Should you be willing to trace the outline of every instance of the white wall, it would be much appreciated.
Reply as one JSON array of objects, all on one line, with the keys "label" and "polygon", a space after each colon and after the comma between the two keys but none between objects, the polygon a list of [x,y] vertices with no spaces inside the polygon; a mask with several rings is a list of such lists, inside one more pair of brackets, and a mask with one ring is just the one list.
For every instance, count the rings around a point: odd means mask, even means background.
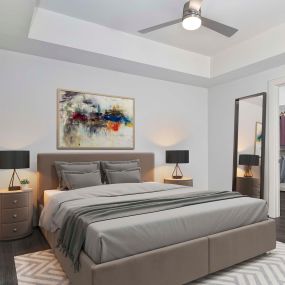
[{"label": "white wall", "polygon": [[285,41],[285,37],[280,37],[280,35],[284,34],[285,28],[285,24],[281,24],[270,29],[266,30],[262,33],[236,44],[229,48],[223,50],[217,54],[212,58],[212,68],[214,77],[219,76],[228,72],[240,69],[244,67],[253,65],[257,63],[262,63],[262,61],[267,61],[274,58],[284,54]]},{"label": "white wall", "polygon": [[279,88],[279,105],[281,106],[285,106],[285,86],[283,86]]},{"label": "white wall", "polygon": [[225,84],[213,87],[209,89],[209,122],[208,126],[209,130],[209,189],[217,189],[230,190],[232,187],[232,170],[233,148],[234,126],[234,115],[235,99],[238,98],[262,92],[267,92],[267,87],[268,81],[285,76],[285,66],[281,66],[281,67],[273,69]]},{"label": "white wall", "polygon": [[[155,152],[156,160],[156,180],[161,181],[164,176],[171,174],[172,166],[165,166],[165,149],[190,149],[190,165],[181,165],[186,176],[193,176],[195,186],[201,189],[207,189],[208,185],[208,104],[207,99],[208,93],[207,89],[162,81],[121,73],[23,54],[0,50],[0,73],[1,99],[0,112],[1,116],[0,125],[1,134],[0,149],[27,149],[31,151],[31,171],[19,171],[22,177],[28,176],[32,180],[32,184],[35,188],[36,155],[40,152],[56,152],[56,88],[63,88],[101,93],[136,98],[136,151]],[[6,187],[9,182],[10,171],[0,170],[0,187]]]}]

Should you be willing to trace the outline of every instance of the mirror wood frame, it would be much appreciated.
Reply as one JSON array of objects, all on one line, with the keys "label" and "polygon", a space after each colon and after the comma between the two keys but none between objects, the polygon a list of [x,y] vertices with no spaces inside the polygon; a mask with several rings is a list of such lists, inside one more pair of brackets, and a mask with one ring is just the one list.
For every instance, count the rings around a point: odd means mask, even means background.
[{"label": "mirror wood frame", "polygon": [[236,175],[237,169],[238,162],[237,164],[238,152],[238,139],[239,119],[239,102],[243,100],[255,97],[262,96],[263,101],[262,104],[262,142],[261,153],[260,176],[260,198],[264,200],[264,184],[265,176],[264,178],[265,170],[265,150],[266,136],[265,138],[266,130],[266,103],[267,93],[265,92],[261,92],[263,93],[259,93],[252,95],[248,96],[239,98],[235,100],[235,107],[234,130],[234,135],[233,158],[233,164],[232,187],[232,191],[236,191],[236,187],[237,177]]}]

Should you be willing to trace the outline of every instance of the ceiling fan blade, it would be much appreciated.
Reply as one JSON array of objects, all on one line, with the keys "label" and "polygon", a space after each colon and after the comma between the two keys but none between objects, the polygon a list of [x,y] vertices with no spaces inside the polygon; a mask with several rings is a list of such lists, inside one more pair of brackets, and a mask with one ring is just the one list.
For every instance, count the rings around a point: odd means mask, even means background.
[{"label": "ceiling fan blade", "polygon": [[190,0],[189,3],[189,8],[193,10],[198,11],[202,8],[201,7],[203,0]]},{"label": "ceiling fan blade", "polygon": [[139,33],[145,34],[159,29],[173,25],[181,22],[183,20],[180,18],[175,20],[170,21],[157,25],[144,29],[139,31]]},{"label": "ceiling fan blade", "polygon": [[230,37],[234,35],[238,30],[238,29],[228,26],[210,19],[202,17],[202,25],[205,27],[223,35],[227,37]]}]

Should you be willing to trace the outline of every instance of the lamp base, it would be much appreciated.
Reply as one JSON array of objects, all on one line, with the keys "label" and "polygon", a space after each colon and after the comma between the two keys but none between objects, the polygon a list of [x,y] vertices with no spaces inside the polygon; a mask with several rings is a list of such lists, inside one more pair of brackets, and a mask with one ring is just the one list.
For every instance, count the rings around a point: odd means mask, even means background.
[{"label": "lamp base", "polygon": [[14,191],[21,190],[21,187],[19,186],[9,186],[8,189],[8,191]]},{"label": "lamp base", "polygon": [[182,179],[184,177],[182,176],[172,176],[173,179]]},{"label": "lamp base", "polygon": [[[173,179],[182,179],[183,177],[182,171],[181,170],[177,162],[176,165],[173,171],[172,176]],[[180,172],[180,175],[177,173]]]},{"label": "lamp base", "polygon": [[253,176],[252,169],[251,171],[251,166],[246,166],[245,168],[244,177],[248,178],[252,178]]},{"label": "lamp base", "polygon": [[19,190],[22,188],[19,186],[14,186],[14,182],[15,176],[16,175],[20,183],[20,179],[16,171],[16,169],[14,169],[13,172],[12,177],[11,177],[8,189],[10,191],[14,191]]}]

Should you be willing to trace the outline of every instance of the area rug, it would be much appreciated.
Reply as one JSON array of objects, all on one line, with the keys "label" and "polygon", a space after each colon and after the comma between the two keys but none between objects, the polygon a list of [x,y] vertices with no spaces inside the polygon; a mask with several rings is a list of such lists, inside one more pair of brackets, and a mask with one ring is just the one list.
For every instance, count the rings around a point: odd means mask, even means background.
[{"label": "area rug", "polygon": [[18,256],[14,257],[16,268],[18,283],[18,285],[68,285],[69,282],[59,263],[53,254],[52,250],[46,250]]},{"label": "area rug", "polygon": [[234,266],[224,270],[208,276],[195,282],[188,283],[191,285],[203,285],[207,284],[212,285],[285,285],[285,243],[277,242],[276,249],[269,253]]},{"label": "area rug", "polygon": [[[285,285],[285,244],[278,242],[276,249],[269,254],[266,254],[256,258],[211,275],[205,278],[192,282],[188,283],[188,285],[202,285],[206,284],[213,285]],[[51,250],[46,250],[29,254],[21,255],[15,257],[15,261],[18,281],[18,285],[39,285],[43,284],[48,285],[68,285],[69,283],[67,278]]]}]

